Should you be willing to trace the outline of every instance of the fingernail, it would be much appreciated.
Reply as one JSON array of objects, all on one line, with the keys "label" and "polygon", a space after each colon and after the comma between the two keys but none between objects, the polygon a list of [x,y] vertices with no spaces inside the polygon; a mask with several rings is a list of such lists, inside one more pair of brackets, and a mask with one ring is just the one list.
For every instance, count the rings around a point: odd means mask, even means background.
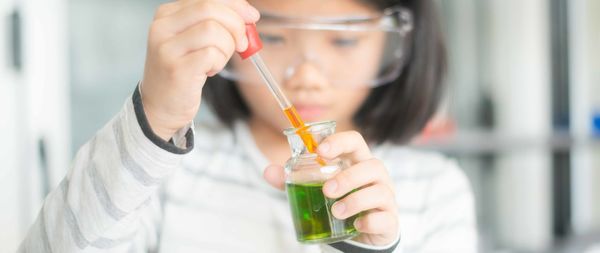
[{"label": "fingernail", "polygon": [[354,224],[353,224],[356,229],[359,230],[362,228],[362,223],[361,225],[360,219],[356,219],[354,222]]},{"label": "fingernail", "polygon": [[318,145],[318,151],[322,153],[324,153],[328,152],[331,148],[330,144],[326,143],[325,143]]},{"label": "fingernail", "polygon": [[332,209],[333,215],[339,218],[341,218],[341,217],[344,212],[346,208],[345,204],[342,202],[337,202],[333,205]]},{"label": "fingernail", "polygon": [[327,181],[324,186],[327,193],[331,194],[335,193],[336,189],[337,189],[338,185],[337,181],[334,179]]}]

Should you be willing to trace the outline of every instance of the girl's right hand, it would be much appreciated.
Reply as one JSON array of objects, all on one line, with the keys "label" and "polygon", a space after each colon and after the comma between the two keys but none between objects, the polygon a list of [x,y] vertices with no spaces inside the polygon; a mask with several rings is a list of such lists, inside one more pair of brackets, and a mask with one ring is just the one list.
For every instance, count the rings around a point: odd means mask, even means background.
[{"label": "girl's right hand", "polygon": [[212,76],[222,70],[235,51],[242,52],[247,48],[248,42],[245,33],[245,23],[255,23],[259,18],[259,12],[244,0],[181,0],[161,5],[157,10],[149,32],[146,61],[141,88],[142,101],[146,116],[154,133],[165,140],[170,139],[176,131],[189,124],[195,116],[199,108],[201,97],[202,88],[208,76]]}]

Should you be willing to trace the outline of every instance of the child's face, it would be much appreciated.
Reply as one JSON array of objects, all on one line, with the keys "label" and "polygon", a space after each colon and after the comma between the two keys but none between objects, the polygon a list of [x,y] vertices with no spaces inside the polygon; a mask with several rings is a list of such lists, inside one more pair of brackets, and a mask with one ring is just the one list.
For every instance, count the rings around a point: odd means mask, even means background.
[{"label": "child's face", "polygon": [[[357,33],[349,35],[339,32],[317,32],[287,31],[263,29],[259,25],[259,31],[263,36],[264,49],[260,52],[269,68],[276,74],[292,68],[294,72],[279,80],[281,88],[305,122],[336,120],[339,130],[347,130],[352,128],[352,117],[368,95],[371,89],[367,84],[369,77],[375,74],[384,44],[382,35],[365,33],[359,35],[360,42],[356,43]],[[301,1],[283,0],[255,0],[250,3],[262,11],[286,16],[305,17],[335,17],[360,16],[372,14],[375,10],[359,2],[344,0],[305,0]],[[237,82],[239,90],[250,108],[254,123],[266,124],[276,129],[282,129],[290,126],[267,87],[261,83],[257,84],[256,81],[241,80]],[[364,85],[348,84],[351,82],[363,82]],[[277,48],[282,50],[267,50]]]}]

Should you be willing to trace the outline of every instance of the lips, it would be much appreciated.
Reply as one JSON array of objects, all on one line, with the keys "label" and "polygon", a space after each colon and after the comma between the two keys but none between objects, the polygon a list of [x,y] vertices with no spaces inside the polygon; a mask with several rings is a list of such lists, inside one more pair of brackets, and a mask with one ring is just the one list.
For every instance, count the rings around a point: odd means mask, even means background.
[{"label": "lips", "polygon": [[319,119],[324,115],[327,108],[326,106],[318,105],[295,105],[297,112],[299,113],[303,120],[308,121],[314,121]]}]

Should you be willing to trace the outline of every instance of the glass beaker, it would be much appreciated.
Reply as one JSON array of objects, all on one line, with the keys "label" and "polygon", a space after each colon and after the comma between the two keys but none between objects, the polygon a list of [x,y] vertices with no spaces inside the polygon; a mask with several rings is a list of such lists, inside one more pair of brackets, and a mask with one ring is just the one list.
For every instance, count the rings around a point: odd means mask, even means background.
[{"label": "glass beaker", "polygon": [[347,167],[340,159],[332,160],[325,160],[320,158],[315,154],[308,151],[297,131],[305,131],[304,134],[311,134],[315,141],[319,143],[335,131],[335,121],[326,121],[324,122],[310,123],[301,130],[293,128],[286,129],[284,133],[287,137],[292,153],[291,157],[285,164],[286,182],[286,189],[293,219],[297,240],[303,243],[331,243],[347,239],[356,236],[358,232],[353,225],[357,215],[341,220],[334,217],[331,211],[331,206],[338,200],[325,197],[322,189],[325,182]]}]

